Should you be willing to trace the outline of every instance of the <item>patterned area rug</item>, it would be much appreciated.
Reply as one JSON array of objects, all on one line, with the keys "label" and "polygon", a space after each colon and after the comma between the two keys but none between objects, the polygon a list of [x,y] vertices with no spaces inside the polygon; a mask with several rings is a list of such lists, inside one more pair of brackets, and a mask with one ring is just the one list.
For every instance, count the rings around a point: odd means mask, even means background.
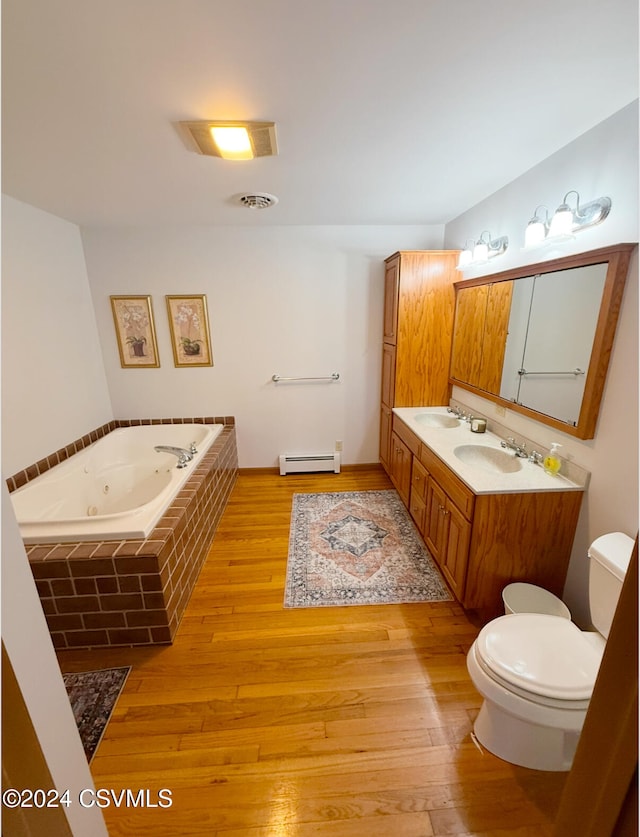
[{"label": "patterned area rug", "polygon": [[380,604],[451,600],[449,592],[395,489],[378,491],[294,494],[292,512],[284,607],[296,607]]},{"label": "patterned area rug", "polygon": [[130,666],[96,671],[63,674],[63,678],[87,759],[90,763],[103,735],[112,712],[130,671]]}]

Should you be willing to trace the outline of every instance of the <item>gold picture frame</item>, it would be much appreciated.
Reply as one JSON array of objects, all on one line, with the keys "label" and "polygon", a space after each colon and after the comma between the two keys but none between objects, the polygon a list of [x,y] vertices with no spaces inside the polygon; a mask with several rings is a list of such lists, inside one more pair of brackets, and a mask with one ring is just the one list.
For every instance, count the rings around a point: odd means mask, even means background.
[{"label": "gold picture frame", "polygon": [[121,364],[122,368],[152,368],[160,366],[158,351],[155,332],[151,296],[147,295],[110,296],[115,329]]},{"label": "gold picture frame", "polygon": [[212,350],[209,329],[206,295],[166,295],[166,301],[175,367],[203,366],[213,366]]}]

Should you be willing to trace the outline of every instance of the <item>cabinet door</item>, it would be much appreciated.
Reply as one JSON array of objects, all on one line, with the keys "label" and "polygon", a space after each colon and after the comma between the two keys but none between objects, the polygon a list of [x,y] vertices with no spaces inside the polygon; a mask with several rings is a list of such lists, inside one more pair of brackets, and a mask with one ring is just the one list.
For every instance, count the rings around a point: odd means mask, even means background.
[{"label": "cabinet door", "polygon": [[387,473],[391,472],[391,444],[392,422],[392,414],[391,410],[386,404],[381,405],[380,422],[380,461]]},{"label": "cabinet door", "polygon": [[384,342],[395,344],[397,335],[398,303],[399,276],[400,262],[399,255],[391,258],[386,262],[385,275],[384,318],[384,327],[383,338]]},{"label": "cabinet door", "polygon": [[471,528],[470,524],[451,501],[447,498],[445,505],[446,529],[447,533],[446,542],[442,556],[441,567],[444,576],[457,598],[462,601],[464,595]]},{"label": "cabinet door", "polygon": [[383,343],[382,369],[381,402],[390,408],[394,406],[395,386],[396,346],[391,344]]},{"label": "cabinet door", "polygon": [[410,498],[412,454],[406,444],[398,437],[396,433],[392,432],[391,437],[391,478],[401,498],[406,506],[409,507]]},{"label": "cabinet door", "polygon": [[429,476],[427,491],[427,509],[425,533],[425,539],[432,556],[440,566],[443,562],[447,531],[448,517],[445,513],[447,500],[446,495],[435,481]]},{"label": "cabinet door", "polygon": [[488,285],[482,285],[465,288],[459,288],[457,292],[455,322],[455,329],[453,337],[451,368],[451,378],[476,386],[479,382],[482,356],[482,350],[488,291]]},{"label": "cabinet door", "polygon": [[455,302],[453,283],[458,277],[455,270],[455,253],[439,251],[403,252],[401,256],[398,308],[395,407],[440,405],[448,403],[450,393],[449,378]]},{"label": "cabinet door", "polygon": [[482,389],[497,395],[500,391],[513,289],[514,281],[505,281],[488,284],[488,292],[485,323],[482,347],[482,357],[477,386]]},{"label": "cabinet door", "polygon": [[426,507],[424,502],[421,497],[412,491],[410,497],[409,511],[420,534],[424,537],[426,518]]},{"label": "cabinet door", "polygon": [[426,505],[428,478],[428,473],[418,460],[414,457],[412,464],[410,504],[409,509],[419,531],[424,536],[426,521],[426,513],[427,509]]}]

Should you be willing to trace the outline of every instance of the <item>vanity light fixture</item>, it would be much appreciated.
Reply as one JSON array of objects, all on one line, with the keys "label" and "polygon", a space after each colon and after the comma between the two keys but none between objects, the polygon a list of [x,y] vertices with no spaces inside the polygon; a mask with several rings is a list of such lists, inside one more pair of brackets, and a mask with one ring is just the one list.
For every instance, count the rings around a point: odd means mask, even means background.
[{"label": "vanity light fixture", "polygon": [[[527,225],[525,232],[525,248],[536,246],[543,242],[547,235],[549,227],[549,216],[547,206],[540,205],[536,209],[532,218]],[[545,220],[541,219],[538,214],[540,210],[545,210]]]},{"label": "vanity light fixture", "polygon": [[[549,243],[558,242],[574,238],[577,232],[600,223],[608,216],[612,205],[610,197],[602,197],[591,201],[581,206],[579,193],[574,189],[565,194],[562,204],[558,207],[550,222],[546,207],[540,206],[535,210],[534,216],[529,223],[525,231],[525,242],[524,249],[539,247]],[[538,209],[545,209],[547,219],[543,222],[538,216]],[[571,195],[576,195],[575,209],[569,205],[568,200]]]},{"label": "vanity light fixture", "polygon": [[502,254],[508,249],[508,236],[503,236],[492,240],[490,231],[484,231],[478,240],[474,242],[473,250],[470,250],[465,243],[465,249],[461,251],[456,269],[461,270],[474,266],[487,263],[489,259]]},{"label": "vanity light fixture", "polygon": [[203,120],[179,123],[189,133],[200,153],[209,156],[215,156],[230,160],[246,160],[266,156],[275,156],[278,152],[277,148],[275,122],[259,122]]}]

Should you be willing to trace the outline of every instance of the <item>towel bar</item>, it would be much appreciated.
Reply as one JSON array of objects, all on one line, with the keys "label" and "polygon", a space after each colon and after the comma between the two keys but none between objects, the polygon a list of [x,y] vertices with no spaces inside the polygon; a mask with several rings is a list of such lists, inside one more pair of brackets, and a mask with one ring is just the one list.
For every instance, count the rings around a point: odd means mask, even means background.
[{"label": "towel bar", "polygon": [[272,377],[272,381],[276,383],[281,382],[304,381],[335,381],[339,380],[339,373],[333,373],[329,376],[317,377],[285,377],[275,374]]}]

